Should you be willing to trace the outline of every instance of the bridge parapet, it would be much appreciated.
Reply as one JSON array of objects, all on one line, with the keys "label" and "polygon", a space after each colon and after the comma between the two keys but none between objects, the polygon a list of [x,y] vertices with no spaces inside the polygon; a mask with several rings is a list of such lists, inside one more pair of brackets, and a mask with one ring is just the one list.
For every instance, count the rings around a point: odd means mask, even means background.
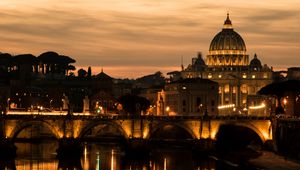
[{"label": "bridge parapet", "polygon": [[163,129],[164,126],[175,126],[180,128],[189,133],[193,138],[198,140],[205,139],[209,139],[216,140],[216,134],[218,133],[220,126],[227,124],[246,127],[252,130],[260,136],[263,142],[264,141],[272,139],[272,133],[270,117],[262,116],[248,116],[242,115],[220,116],[160,116],[144,115],[140,116],[136,115],[90,115],[82,114],[68,115],[24,114],[10,114],[6,115],[0,115],[0,119],[3,120],[2,126],[7,137],[12,138],[16,137],[20,131],[33,124],[39,124],[47,128],[59,139],[64,137],[83,138],[89,132],[104,129],[116,129],[115,133],[122,134],[127,139],[135,138],[148,140],[154,132],[159,129]]}]

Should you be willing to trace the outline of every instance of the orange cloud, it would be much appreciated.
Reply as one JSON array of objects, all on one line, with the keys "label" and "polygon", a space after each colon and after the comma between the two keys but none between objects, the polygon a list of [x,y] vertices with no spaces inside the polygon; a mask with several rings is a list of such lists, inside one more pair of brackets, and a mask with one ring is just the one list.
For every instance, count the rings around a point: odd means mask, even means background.
[{"label": "orange cloud", "polygon": [[[185,59],[185,64],[190,63],[190,58],[195,55],[197,51],[202,51],[204,55],[207,53],[209,45],[212,39],[221,29],[227,11],[229,11],[235,29],[244,39],[250,56],[257,52],[262,62],[276,67],[293,66],[299,66],[300,42],[300,23],[298,19],[300,15],[300,3],[296,0],[279,0],[275,2],[257,0],[247,1],[241,1],[235,0],[230,2],[223,0],[214,1],[206,0],[201,1],[197,0],[167,0],[163,1],[151,0],[131,0],[127,1],[111,0],[68,0],[64,1],[58,0],[29,0],[25,1],[15,0],[2,0],[0,4],[0,51],[14,54],[29,53],[36,55],[49,50],[71,56],[77,60],[76,65],[90,65],[101,68],[122,68],[145,68],[145,72],[140,73],[147,73],[158,68],[170,68],[178,66],[182,55]],[[132,77],[130,72],[120,69],[129,75],[121,73],[123,77]]]}]

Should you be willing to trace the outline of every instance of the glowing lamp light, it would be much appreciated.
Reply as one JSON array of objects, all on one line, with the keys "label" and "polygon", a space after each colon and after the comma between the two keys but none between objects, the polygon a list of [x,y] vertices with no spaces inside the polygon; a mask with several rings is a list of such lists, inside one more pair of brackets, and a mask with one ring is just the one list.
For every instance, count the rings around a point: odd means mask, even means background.
[{"label": "glowing lamp light", "polygon": [[170,107],[168,105],[166,108],[167,113],[169,110],[170,112]]},{"label": "glowing lamp light", "polygon": [[257,109],[260,109],[265,108],[266,104],[265,106],[265,103],[260,104],[262,105],[254,106],[249,106],[249,109],[255,109],[253,110]]},{"label": "glowing lamp light", "polygon": [[287,104],[287,100],[288,99],[284,98],[283,103],[285,106]]},{"label": "glowing lamp light", "polygon": [[234,108],[235,106],[235,104],[227,104],[229,105],[224,105],[218,106],[218,109],[223,109],[230,108]]}]

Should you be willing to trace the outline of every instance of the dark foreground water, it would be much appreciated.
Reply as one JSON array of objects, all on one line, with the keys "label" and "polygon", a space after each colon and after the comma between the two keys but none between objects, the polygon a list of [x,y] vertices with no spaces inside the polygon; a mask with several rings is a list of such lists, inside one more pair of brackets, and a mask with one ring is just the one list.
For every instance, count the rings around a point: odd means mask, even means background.
[{"label": "dark foreground water", "polygon": [[27,143],[17,143],[16,145],[18,148],[17,153],[18,157],[14,160],[9,162],[1,162],[0,169],[35,170],[77,169],[92,170],[207,170],[246,169],[244,168],[238,168],[233,165],[229,165],[223,162],[217,161],[214,159],[204,156],[195,155],[191,149],[170,147],[153,148],[149,157],[139,157],[133,158],[128,156],[120,146],[108,144],[86,143],[84,150],[84,154],[81,160],[75,161],[77,160],[58,161],[56,158],[56,149],[58,146],[57,142],[53,141],[49,141],[37,144]]}]

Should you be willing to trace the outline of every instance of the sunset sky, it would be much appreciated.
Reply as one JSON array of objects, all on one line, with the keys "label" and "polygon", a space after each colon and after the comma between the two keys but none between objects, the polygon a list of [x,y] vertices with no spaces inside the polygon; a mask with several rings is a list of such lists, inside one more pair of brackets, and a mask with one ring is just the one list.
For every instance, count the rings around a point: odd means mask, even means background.
[{"label": "sunset sky", "polygon": [[27,0],[0,0],[0,51],[13,54],[30,53],[38,55],[46,51],[53,51],[70,56],[78,61],[74,65],[78,68],[92,66],[94,75],[102,69],[114,78],[125,77],[133,78],[159,71],[166,72],[180,69],[182,55],[185,68],[190,62],[199,50],[206,56],[212,38],[221,30],[228,10],[234,28],[244,39],[251,60],[255,52],[263,63],[278,69],[294,66],[300,66],[300,0],[251,0],[245,1],[235,0],[151,0]]}]

